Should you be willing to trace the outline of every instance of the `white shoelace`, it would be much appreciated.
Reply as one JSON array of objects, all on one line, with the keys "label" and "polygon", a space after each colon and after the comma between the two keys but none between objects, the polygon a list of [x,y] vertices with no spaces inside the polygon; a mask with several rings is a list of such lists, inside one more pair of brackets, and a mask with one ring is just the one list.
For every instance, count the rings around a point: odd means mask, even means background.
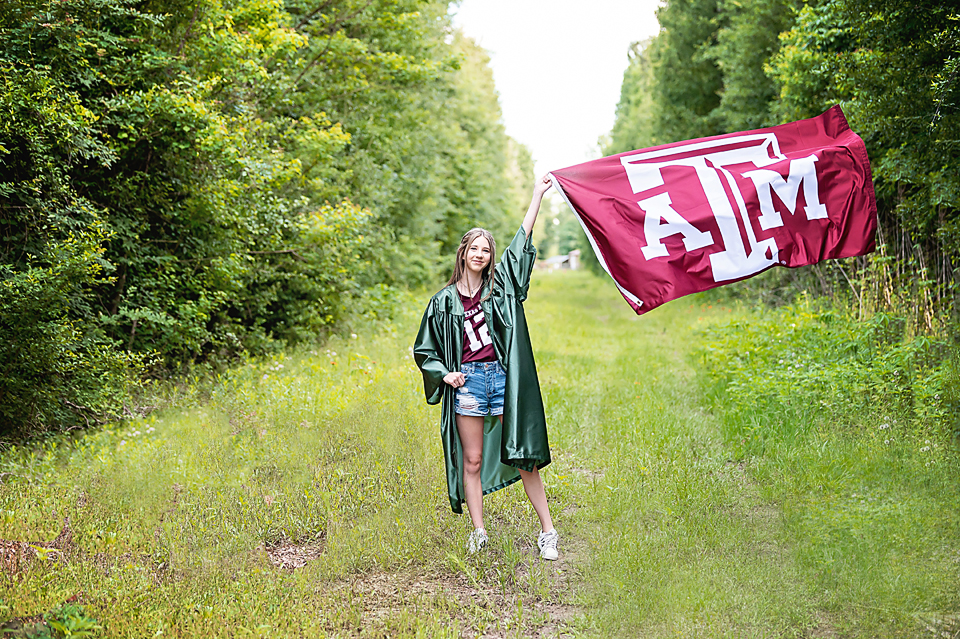
[{"label": "white shoelace", "polygon": [[542,552],[545,548],[549,548],[556,550],[558,545],[559,535],[555,528],[550,531],[540,533],[538,537],[538,546]]}]

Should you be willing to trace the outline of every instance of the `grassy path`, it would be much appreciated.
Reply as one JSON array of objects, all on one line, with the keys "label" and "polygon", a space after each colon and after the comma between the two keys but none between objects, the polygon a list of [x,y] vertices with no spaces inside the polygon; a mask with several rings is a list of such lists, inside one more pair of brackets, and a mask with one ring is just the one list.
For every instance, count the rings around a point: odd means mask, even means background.
[{"label": "grassy path", "polygon": [[334,341],[325,349],[252,365],[223,376],[209,387],[182,390],[168,409],[118,429],[85,436],[76,443],[0,459],[0,562],[0,618],[26,623],[70,600],[83,604],[83,615],[97,619],[103,636],[290,636],[519,637],[559,636],[728,637],[835,636],[835,620],[820,610],[816,581],[796,565],[778,504],[770,502],[741,465],[727,458],[717,424],[702,408],[689,355],[698,319],[723,318],[725,311],[682,300],[637,319],[608,283],[587,274],[536,274],[527,306],[556,461],[544,474],[562,541],[560,562],[545,564],[535,556],[535,517],[519,486],[498,492],[485,500],[492,545],[477,558],[464,553],[469,519],[450,514],[444,494],[437,408],[426,406],[409,350],[421,309],[412,309],[379,335]]},{"label": "grassy path", "polygon": [[554,442],[563,453],[559,472],[574,478],[569,518],[561,521],[583,544],[577,560],[584,577],[579,596],[591,627],[608,636],[778,636],[818,625],[781,539],[778,509],[763,502],[741,466],[726,458],[714,421],[702,408],[688,354],[698,319],[721,315],[723,311],[703,308],[699,302],[680,301],[641,318],[632,315],[622,301],[605,290],[583,285],[577,296],[564,296],[562,291],[572,283],[545,277],[531,295],[542,293],[544,299],[530,309]]}]

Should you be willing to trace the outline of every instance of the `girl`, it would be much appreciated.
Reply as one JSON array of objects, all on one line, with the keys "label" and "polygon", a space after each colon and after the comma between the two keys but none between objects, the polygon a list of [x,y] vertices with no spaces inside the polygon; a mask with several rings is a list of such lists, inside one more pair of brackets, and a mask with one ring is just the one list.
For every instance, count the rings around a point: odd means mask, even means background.
[{"label": "girl", "polygon": [[462,503],[466,501],[474,530],[467,541],[470,553],[480,550],[488,539],[483,523],[482,496],[520,480],[542,524],[538,542],[542,559],[557,560],[558,533],[553,526],[539,469],[550,463],[544,411],[523,307],[536,254],[530,238],[543,195],[553,184],[547,175],[536,182],[532,200],[521,227],[494,267],[495,241],[489,232],[475,227],[464,235],[457,252],[454,272],[447,286],[431,298],[423,317],[414,347],[415,360],[423,375],[426,399],[430,405],[442,402],[441,433],[445,457],[449,499],[454,513],[462,514]]}]

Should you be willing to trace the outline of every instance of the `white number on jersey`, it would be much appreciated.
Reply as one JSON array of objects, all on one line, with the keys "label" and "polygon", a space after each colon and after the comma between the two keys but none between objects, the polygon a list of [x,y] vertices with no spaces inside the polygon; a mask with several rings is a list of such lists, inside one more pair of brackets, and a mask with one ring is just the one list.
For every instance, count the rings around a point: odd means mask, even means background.
[{"label": "white number on jersey", "polygon": [[[474,316],[474,318],[465,320],[465,331],[469,342],[470,352],[478,352],[482,347],[491,344],[491,340],[488,331],[482,312]],[[483,322],[479,329],[479,340],[476,332],[474,329],[474,320],[478,323]]]}]

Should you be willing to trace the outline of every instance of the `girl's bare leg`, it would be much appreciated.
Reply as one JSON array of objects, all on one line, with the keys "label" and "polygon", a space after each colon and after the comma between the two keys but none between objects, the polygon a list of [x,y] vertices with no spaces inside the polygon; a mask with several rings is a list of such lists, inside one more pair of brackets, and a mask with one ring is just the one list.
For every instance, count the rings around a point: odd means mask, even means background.
[{"label": "girl's bare leg", "polygon": [[520,469],[520,473],[524,489],[537,514],[540,521],[542,532],[550,531],[554,527],[552,522],[543,484],[538,468],[531,472]]},{"label": "girl's bare leg", "polygon": [[484,417],[457,415],[456,422],[463,452],[463,480],[465,497],[470,517],[475,528],[483,528],[482,489],[480,474],[483,452],[483,437]]},{"label": "girl's bare leg", "polygon": [[[535,468],[533,472],[518,469],[521,477],[525,492],[539,518],[542,532],[547,532],[554,528],[551,518],[542,480],[539,473],[539,469]],[[501,425],[504,417],[500,415]]]}]

